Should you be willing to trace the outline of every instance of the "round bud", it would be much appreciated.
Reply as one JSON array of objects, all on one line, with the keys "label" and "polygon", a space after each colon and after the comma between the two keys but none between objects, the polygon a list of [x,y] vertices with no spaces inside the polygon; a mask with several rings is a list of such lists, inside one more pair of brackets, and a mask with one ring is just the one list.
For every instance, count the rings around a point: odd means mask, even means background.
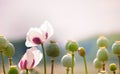
[{"label": "round bud", "polygon": [[108,39],[105,37],[104,36],[100,36],[97,41],[98,48],[99,47],[106,47],[107,49],[109,42],[108,44]]},{"label": "round bud", "polygon": [[97,52],[97,56],[98,60],[103,62],[108,60],[109,56],[109,54],[106,48],[104,47],[100,47],[98,51]]},{"label": "round bud", "polygon": [[117,42],[113,43],[112,48],[112,52],[115,54],[120,55],[120,41],[115,41]]},{"label": "round bud", "polygon": [[47,45],[46,50],[47,55],[51,57],[55,57],[59,56],[60,52],[58,44],[54,41],[51,41],[50,44]]},{"label": "round bud", "polygon": [[0,36],[0,51],[3,51],[5,48],[7,43],[8,43],[7,39],[3,36]]},{"label": "round bud", "polygon": [[[72,55],[70,54],[66,54],[68,55],[64,55],[61,60],[62,63],[64,67],[72,67]],[[74,59],[74,61],[75,61],[75,60]]]},{"label": "round bud", "polygon": [[102,68],[102,64],[96,57],[93,62],[95,68],[97,69],[101,69]]},{"label": "round bud", "polygon": [[19,73],[16,66],[10,66],[10,68],[8,72],[8,74],[19,74]]},{"label": "round bud", "polygon": [[78,50],[78,46],[77,42],[71,41],[69,40],[66,44],[66,49],[73,52]]},{"label": "round bud", "polygon": [[79,47],[78,50],[79,55],[83,57],[84,57],[86,53],[84,48],[83,47]]},{"label": "round bud", "polygon": [[5,49],[4,50],[4,55],[8,57],[8,58],[12,57],[15,53],[15,49],[12,43],[8,43]]},{"label": "round bud", "polygon": [[111,71],[115,71],[117,68],[117,67],[115,63],[113,63],[109,65],[109,67]]}]

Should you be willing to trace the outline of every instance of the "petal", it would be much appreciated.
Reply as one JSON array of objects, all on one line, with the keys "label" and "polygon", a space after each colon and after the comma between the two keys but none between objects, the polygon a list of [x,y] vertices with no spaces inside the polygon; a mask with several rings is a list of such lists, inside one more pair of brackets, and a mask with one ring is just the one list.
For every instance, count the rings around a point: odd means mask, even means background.
[{"label": "petal", "polygon": [[29,49],[34,55],[34,57],[35,63],[33,67],[37,66],[42,59],[43,55],[40,50],[37,49],[37,47],[31,47],[33,48]]},{"label": "petal", "polygon": [[[40,44],[44,41],[44,38],[41,31],[39,30],[39,28],[30,28],[30,30],[28,32],[26,37],[26,42],[25,43],[27,47],[31,47],[31,46],[37,46]],[[34,38],[39,38],[40,41],[39,41],[39,44],[38,44],[38,42],[36,42],[33,40]],[[40,42],[41,41],[41,42]]]},{"label": "petal", "polygon": [[47,21],[45,21],[40,27],[40,29],[44,35],[45,40],[47,38],[49,38],[53,35],[54,31],[52,25],[52,24]]}]

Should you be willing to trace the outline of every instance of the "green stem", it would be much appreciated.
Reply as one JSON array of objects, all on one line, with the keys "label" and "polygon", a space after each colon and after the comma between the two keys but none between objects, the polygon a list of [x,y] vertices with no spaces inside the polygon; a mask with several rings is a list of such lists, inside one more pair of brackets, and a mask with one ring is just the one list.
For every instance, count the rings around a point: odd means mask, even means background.
[{"label": "green stem", "polygon": [[0,51],[2,60],[2,63],[3,73],[6,74],[5,69],[4,60],[3,51]]},{"label": "green stem", "polygon": [[26,69],[26,74],[29,74],[28,69]]},{"label": "green stem", "polygon": [[72,63],[71,74],[74,74],[74,52],[72,52]]},{"label": "green stem", "polygon": [[116,74],[115,70],[114,72],[113,70],[113,74]]},{"label": "green stem", "polygon": [[66,70],[66,74],[69,74],[69,67],[67,67]]},{"label": "green stem", "polygon": [[41,43],[43,54],[44,66],[44,74],[46,74],[46,58],[45,54],[44,45],[42,44]]},{"label": "green stem", "polygon": [[103,61],[103,71],[105,71],[105,63]]},{"label": "green stem", "polygon": [[84,62],[86,74],[88,74],[87,65],[86,61],[86,57],[84,55],[83,60],[84,58]]},{"label": "green stem", "polygon": [[7,59],[9,60],[9,66],[13,65],[12,64],[12,57],[11,57]]},{"label": "green stem", "polygon": [[52,58],[51,61],[51,74],[55,73],[54,72],[54,58]]},{"label": "green stem", "polygon": [[119,65],[119,74],[120,74],[120,55],[118,55]]}]

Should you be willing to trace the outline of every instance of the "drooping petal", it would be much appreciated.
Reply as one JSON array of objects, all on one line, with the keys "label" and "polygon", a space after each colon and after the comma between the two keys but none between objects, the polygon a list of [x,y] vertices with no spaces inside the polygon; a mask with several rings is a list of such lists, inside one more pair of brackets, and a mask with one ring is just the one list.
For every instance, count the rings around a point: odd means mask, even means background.
[{"label": "drooping petal", "polygon": [[37,28],[30,28],[30,29],[27,34],[26,39],[25,45],[28,47],[35,46],[37,46],[44,42],[45,39],[44,38],[41,31]]},{"label": "drooping petal", "polygon": [[41,51],[36,48],[38,47],[33,47],[29,50],[34,54],[34,57],[35,63],[33,67],[34,67],[39,64],[39,63],[42,59],[43,55]]},{"label": "drooping petal", "polygon": [[43,55],[42,54],[40,51],[41,50],[39,50],[35,47],[33,47],[29,49],[28,48],[25,54],[23,56],[18,65],[20,69],[32,69],[38,65],[41,60]]},{"label": "drooping petal", "polygon": [[50,23],[47,21],[46,21],[40,26],[40,30],[41,30],[43,34],[45,39],[47,39],[51,37],[53,35],[54,31],[53,27],[52,27],[51,23]]}]

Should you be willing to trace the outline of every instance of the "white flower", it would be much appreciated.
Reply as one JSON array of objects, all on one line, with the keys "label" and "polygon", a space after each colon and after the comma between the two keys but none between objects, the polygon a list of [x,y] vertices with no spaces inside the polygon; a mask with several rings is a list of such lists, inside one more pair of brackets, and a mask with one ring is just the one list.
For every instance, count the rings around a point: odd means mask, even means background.
[{"label": "white flower", "polygon": [[52,36],[54,31],[52,25],[47,21],[46,21],[38,28],[30,28],[30,29],[27,34],[26,39],[26,43],[25,43],[27,47],[37,46],[43,43]]},{"label": "white flower", "polygon": [[41,52],[40,53],[40,49],[39,51],[36,47],[33,47],[29,49],[28,48],[26,52],[21,59],[18,65],[20,69],[24,70],[27,69],[32,69],[38,65],[41,60],[43,56]]}]

